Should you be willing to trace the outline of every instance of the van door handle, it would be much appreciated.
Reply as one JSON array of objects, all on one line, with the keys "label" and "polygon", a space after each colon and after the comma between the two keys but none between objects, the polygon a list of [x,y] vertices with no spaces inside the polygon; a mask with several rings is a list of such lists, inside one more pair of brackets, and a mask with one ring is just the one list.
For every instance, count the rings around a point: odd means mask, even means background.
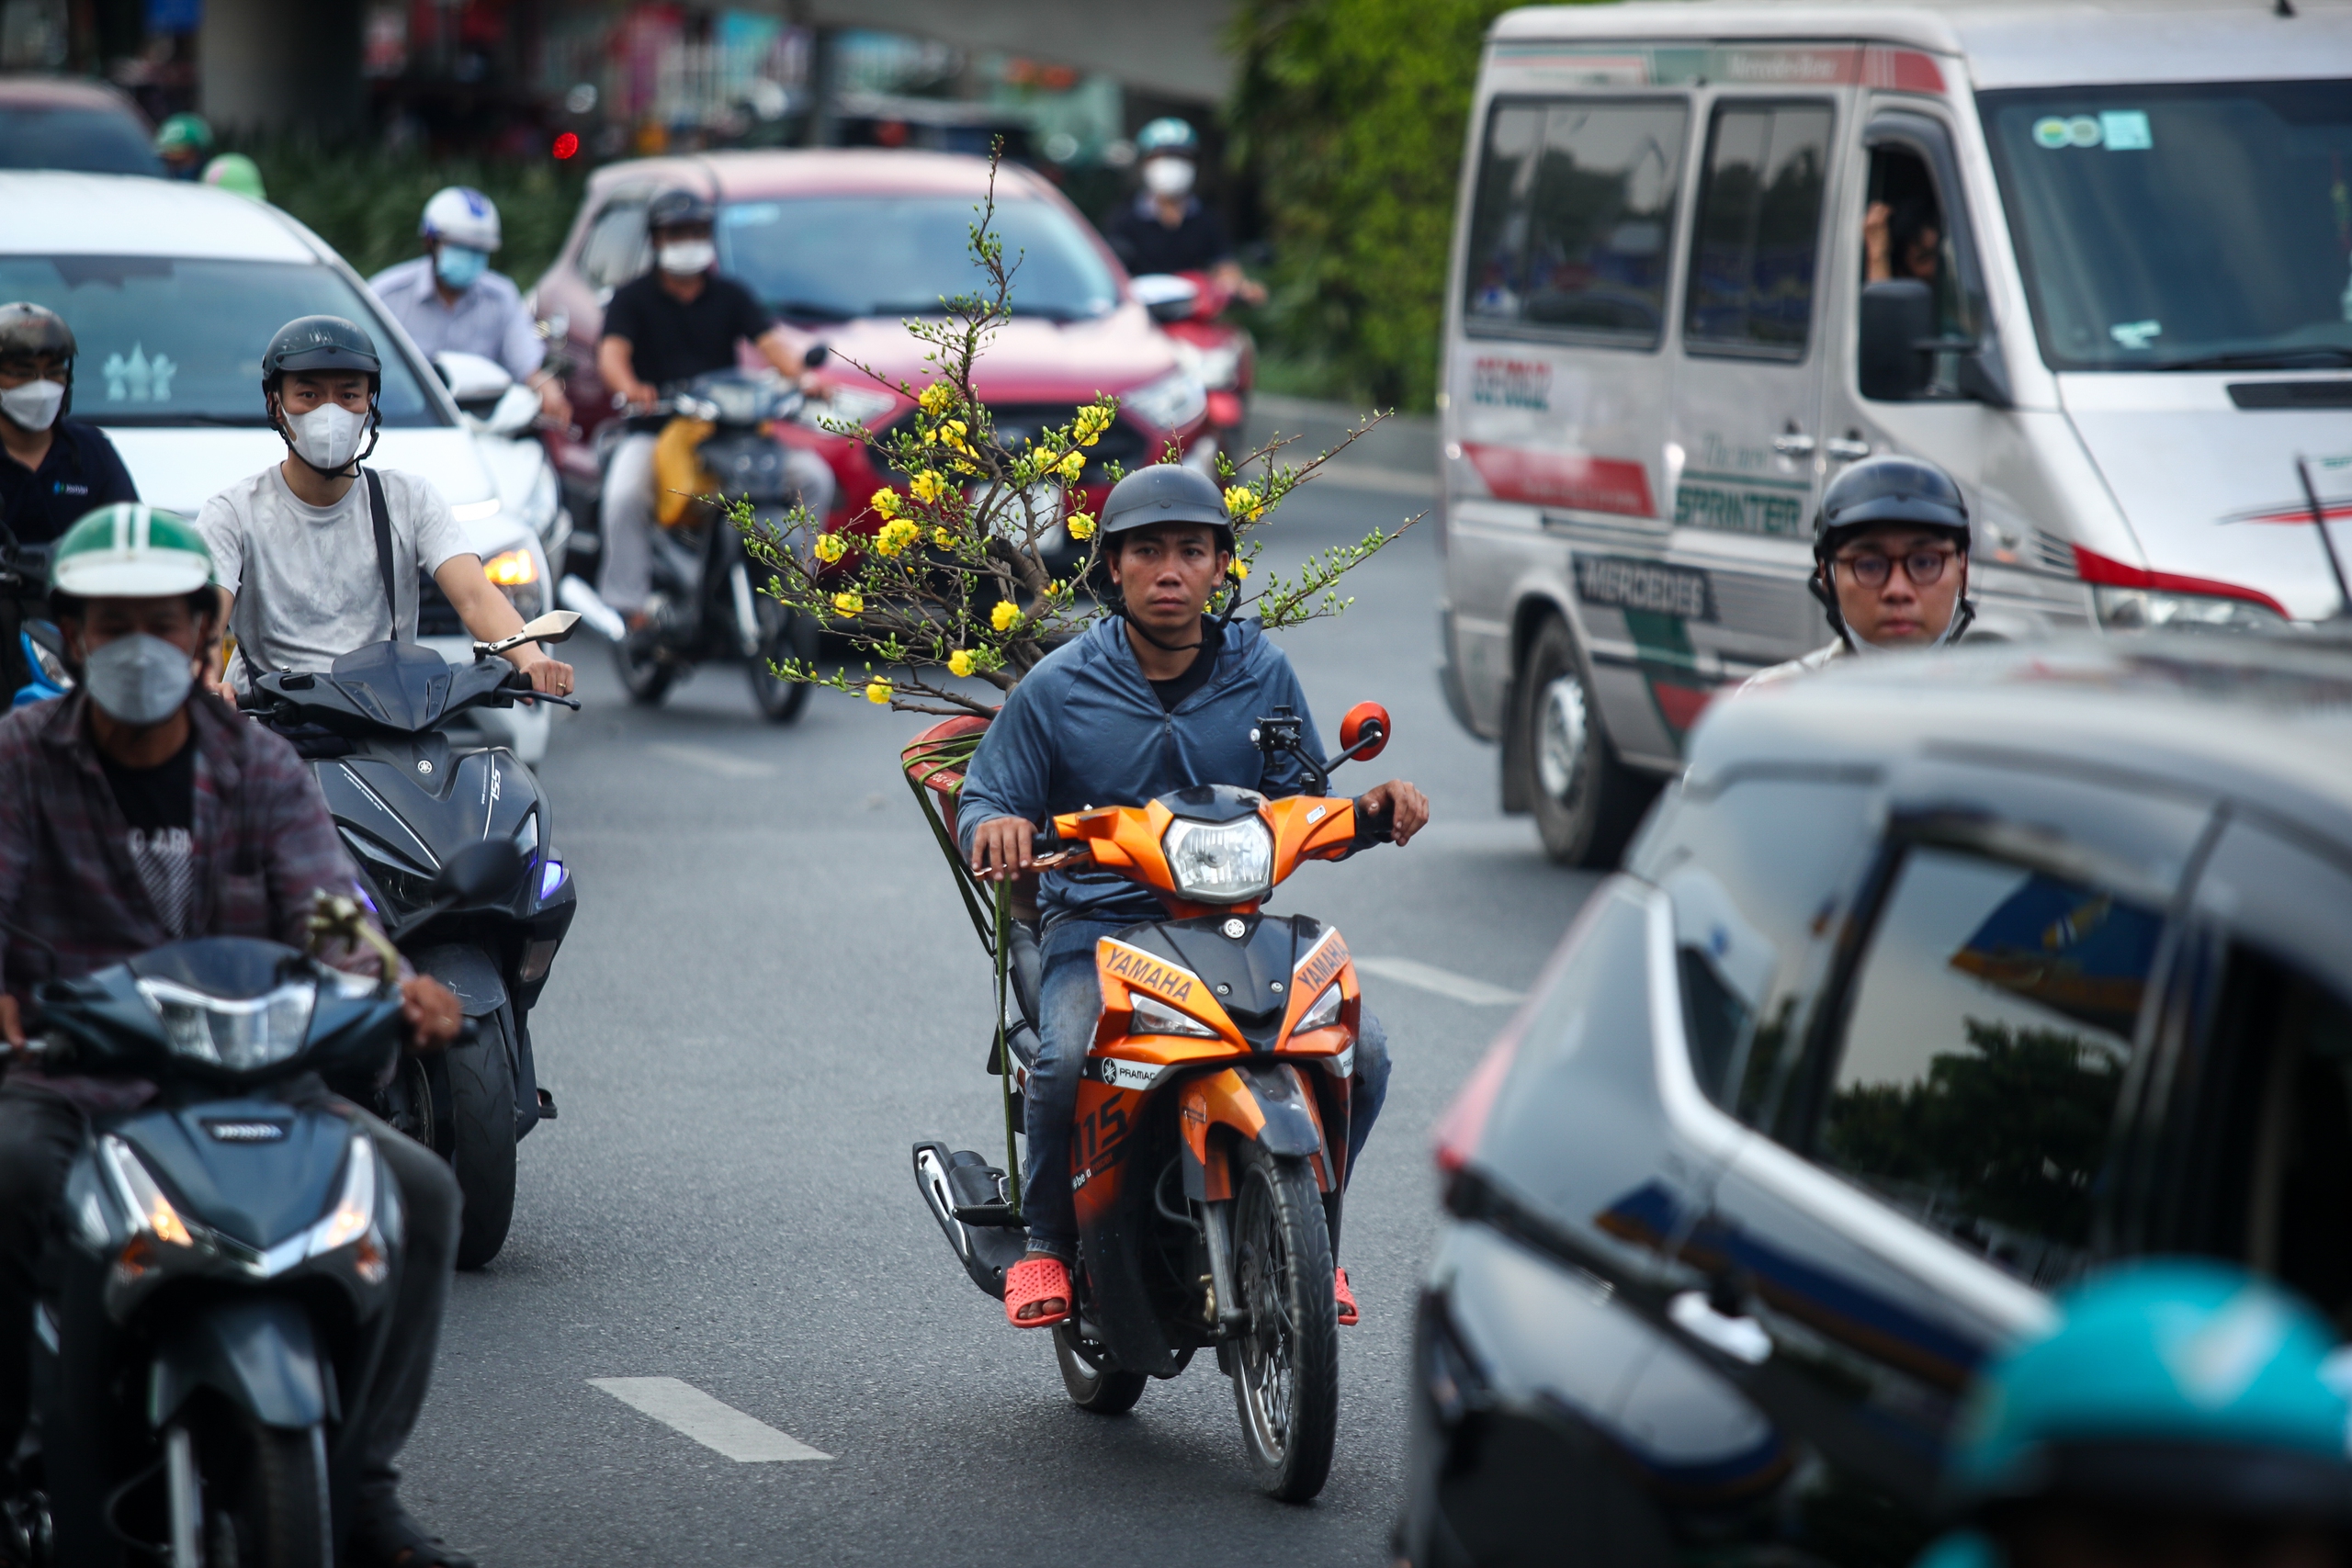
[{"label": "van door handle", "polygon": [[1867,441],[1849,438],[1832,438],[1824,443],[1824,451],[1830,460],[1841,462],[1856,461],[1870,457],[1871,446]]},{"label": "van door handle", "polygon": [[1815,450],[1816,441],[1809,435],[1792,432],[1773,437],[1771,441],[1772,450],[1782,457],[1799,458],[1811,456]]},{"label": "van door handle", "polygon": [[1762,1365],[1771,1356],[1772,1345],[1768,1332],[1752,1316],[1724,1314],[1710,1300],[1708,1292],[1693,1290],[1678,1293],[1668,1302],[1668,1317],[1693,1338],[1732,1359],[1750,1367]]}]

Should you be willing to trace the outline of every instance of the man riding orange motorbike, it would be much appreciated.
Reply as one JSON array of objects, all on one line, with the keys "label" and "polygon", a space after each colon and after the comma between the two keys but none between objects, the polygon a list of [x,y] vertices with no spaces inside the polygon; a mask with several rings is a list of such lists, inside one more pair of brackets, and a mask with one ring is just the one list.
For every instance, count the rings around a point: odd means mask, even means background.
[{"label": "man riding orange motorbike", "polygon": [[[1303,693],[1286,658],[1250,623],[1206,614],[1234,562],[1233,525],[1213,480],[1176,465],[1154,465],[1122,479],[1104,504],[1100,534],[1117,612],[1047,657],[1012,694],[971,761],[960,799],[961,848],[980,877],[1007,881],[1034,869],[1036,824],[1087,806],[1139,805],[1180,788],[1214,784],[1246,785],[1277,795],[1296,793],[1304,774],[1295,760],[1267,757],[1251,739],[1259,717],[1286,706],[1302,716],[1306,750],[1322,755]],[[1071,1111],[1102,1001],[1095,964],[1098,939],[1163,912],[1149,891],[1108,874],[1048,870],[1042,878],[1042,1049],[1029,1074],[1026,1094],[1027,1168],[1023,1186],[1029,1252],[1005,1277],[1007,1318],[1019,1327],[1048,1327],[1069,1316],[1077,1235],[1069,1161]],[[1347,1168],[1351,1174],[1385,1098],[1390,1065],[1384,1030],[1365,1008],[1355,1058]],[[1429,819],[1427,798],[1410,784],[1391,780],[1360,796],[1360,809],[1394,812],[1393,841],[1404,845]],[[1357,1321],[1356,1305],[1343,1269],[1334,1278],[1341,1324]]]}]

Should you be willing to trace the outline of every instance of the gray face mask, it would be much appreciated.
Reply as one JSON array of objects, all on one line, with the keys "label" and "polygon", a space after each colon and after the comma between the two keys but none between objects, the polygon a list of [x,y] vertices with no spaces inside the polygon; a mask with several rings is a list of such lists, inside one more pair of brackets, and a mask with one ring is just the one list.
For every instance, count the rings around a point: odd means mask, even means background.
[{"label": "gray face mask", "polygon": [[116,638],[92,650],[84,661],[83,685],[98,707],[119,722],[141,728],[165,721],[186,703],[195,680],[191,655],[171,643],[143,633]]}]

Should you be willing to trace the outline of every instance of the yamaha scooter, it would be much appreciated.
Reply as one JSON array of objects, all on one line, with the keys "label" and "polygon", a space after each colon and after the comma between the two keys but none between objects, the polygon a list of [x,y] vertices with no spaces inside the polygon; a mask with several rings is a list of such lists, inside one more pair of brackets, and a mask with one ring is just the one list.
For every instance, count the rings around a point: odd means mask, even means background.
[{"label": "yamaha scooter", "polygon": [[[405,1057],[390,1088],[374,1096],[379,1115],[450,1160],[465,1198],[458,1266],[478,1269],[503,1247],[514,1211],[516,1145],[539,1122],[556,1117],[554,1098],[537,1085],[528,1019],[577,908],[573,881],[554,851],[548,805],[529,769],[503,747],[455,748],[442,727],[466,710],[529,700],[579,706],[572,699],[533,693],[527,678],[496,655],[525,642],[566,639],[581,617],[564,610],[540,616],[499,644],[476,644],[472,662],[455,666],[429,649],[395,640],[369,645],[338,658],[327,672],[281,671],[259,675],[246,705],[308,759],[368,894],[411,964],[455,991],[479,1038],[431,1057]],[[434,879],[470,845],[508,842],[520,853],[511,884],[459,910],[443,910],[433,898]]]},{"label": "yamaha scooter", "polygon": [[[330,1568],[356,1475],[342,1438],[373,1404],[404,1230],[399,1194],[368,1137],[323,1096],[303,1090],[311,1077],[372,1079],[397,1055],[404,1032],[395,952],[380,947],[377,979],[326,966],[298,949],[252,938],[213,937],[177,942],[75,980],[51,980],[34,988],[29,1057],[48,1072],[150,1081],[153,1097],[92,1114],[65,1180],[62,1226],[44,1270],[34,1321],[31,1443],[17,1455],[20,1488],[0,1506],[0,1551],[36,1568],[127,1568],[130,1562]],[[494,842],[453,857],[426,885],[435,907],[458,909],[491,897],[521,869],[514,847]],[[368,937],[350,897],[321,899],[312,928],[321,937]]]}]

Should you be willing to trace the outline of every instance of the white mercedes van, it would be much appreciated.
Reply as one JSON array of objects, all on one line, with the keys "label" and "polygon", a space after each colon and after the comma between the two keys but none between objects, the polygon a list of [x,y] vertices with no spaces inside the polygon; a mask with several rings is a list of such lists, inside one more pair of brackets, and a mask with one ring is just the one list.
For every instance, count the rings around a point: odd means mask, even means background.
[{"label": "white mercedes van", "polygon": [[2352,6],[2315,0],[1916,5],[1700,3],[1517,9],[1492,27],[1478,82],[1453,241],[1440,399],[1446,694],[1460,721],[1502,745],[1506,807],[1534,812],[1555,859],[1610,863],[1713,691],[1829,640],[1808,588],[1811,524],[1822,486],[1846,463],[1882,451],[1928,457],[1959,479],[1974,519],[1971,578],[1981,635],[2022,638],[2064,626],[2312,622],[2352,610],[2323,523],[2352,519]]}]

